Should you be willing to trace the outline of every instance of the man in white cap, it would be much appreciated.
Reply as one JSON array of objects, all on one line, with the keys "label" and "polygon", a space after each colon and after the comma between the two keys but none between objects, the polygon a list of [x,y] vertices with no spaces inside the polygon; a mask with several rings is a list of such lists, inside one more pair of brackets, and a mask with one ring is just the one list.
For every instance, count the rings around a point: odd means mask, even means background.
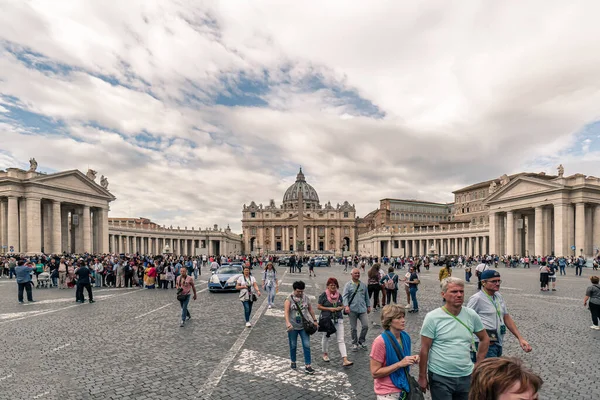
[{"label": "man in white cap", "polygon": [[501,281],[499,272],[496,270],[489,270],[482,271],[481,278],[482,289],[471,297],[467,303],[467,307],[472,309],[479,315],[490,340],[489,346],[486,358],[502,356],[503,337],[507,329],[516,337],[523,351],[530,352],[532,349],[530,345],[521,335],[513,319],[509,314],[504,300],[502,296],[499,292]]}]

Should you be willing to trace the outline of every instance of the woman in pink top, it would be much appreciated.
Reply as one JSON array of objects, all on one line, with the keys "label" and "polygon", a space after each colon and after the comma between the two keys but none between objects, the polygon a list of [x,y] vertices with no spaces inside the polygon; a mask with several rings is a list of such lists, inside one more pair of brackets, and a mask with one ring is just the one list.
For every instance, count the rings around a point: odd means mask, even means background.
[{"label": "woman in pink top", "polygon": [[370,357],[370,371],[374,379],[374,390],[378,400],[390,400],[405,399],[410,390],[408,374],[410,366],[419,363],[419,355],[411,355],[411,338],[405,331],[405,309],[398,305],[387,305],[382,309],[381,316],[382,325],[384,332],[373,341]]},{"label": "woman in pink top", "polygon": [[178,291],[178,295],[182,295],[186,297],[182,300],[179,299],[182,310],[182,315],[181,320],[180,327],[184,326],[185,321],[191,319],[191,316],[188,310],[188,306],[190,299],[190,291],[193,291],[193,300],[197,300],[197,296],[193,278],[187,275],[187,268],[181,268],[181,274],[177,281],[176,286]]}]

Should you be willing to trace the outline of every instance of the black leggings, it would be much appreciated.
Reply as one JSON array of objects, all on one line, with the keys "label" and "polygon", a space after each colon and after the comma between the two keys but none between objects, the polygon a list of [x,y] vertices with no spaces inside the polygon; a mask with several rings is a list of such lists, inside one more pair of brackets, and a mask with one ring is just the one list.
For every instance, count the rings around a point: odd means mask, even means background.
[{"label": "black leggings", "polygon": [[369,299],[371,299],[371,296],[374,295],[373,308],[379,307],[379,294],[381,290],[381,286],[378,284],[369,284],[368,287]]},{"label": "black leggings", "polygon": [[589,304],[589,308],[592,316],[593,325],[599,326],[600,314],[600,306],[599,304],[595,304],[590,302]]}]

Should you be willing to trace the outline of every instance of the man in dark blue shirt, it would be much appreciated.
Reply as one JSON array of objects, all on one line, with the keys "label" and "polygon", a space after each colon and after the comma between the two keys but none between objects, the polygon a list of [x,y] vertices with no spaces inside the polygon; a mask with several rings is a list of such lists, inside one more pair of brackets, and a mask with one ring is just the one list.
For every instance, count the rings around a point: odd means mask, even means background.
[{"label": "man in dark blue shirt", "polygon": [[32,295],[32,283],[31,274],[35,269],[34,265],[28,261],[27,265],[24,260],[19,260],[18,265],[15,269],[17,283],[18,285],[18,300],[20,304],[24,304],[23,297],[23,290],[25,289],[27,294],[27,298],[29,302],[34,302]]},{"label": "man in dark blue shirt", "polygon": [[74,272],[77,277],[76,302],[81,303],[85,302],[83,291],[84,287],[87,289],[89,300],[90,303],[94,303],[91,284],[90,278],[91,272],[87,265],[82,261],[80,261],[80,265]]}]

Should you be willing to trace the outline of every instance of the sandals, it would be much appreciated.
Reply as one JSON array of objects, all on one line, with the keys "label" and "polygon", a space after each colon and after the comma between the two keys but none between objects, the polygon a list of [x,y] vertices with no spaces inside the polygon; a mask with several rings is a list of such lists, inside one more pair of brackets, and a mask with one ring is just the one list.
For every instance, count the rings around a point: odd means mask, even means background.
[{"label": "sandals", "polygon": [[347,361],[349,362],[345,362],[341,365],[343,365],[343,367],[349,367],[353,365],[354,363],[351,361]]},{"label": "sandals", "polygon": [[330,357],[329,359],[328,355],[325,355],[322,357],[324,362],[330,362]]}]

